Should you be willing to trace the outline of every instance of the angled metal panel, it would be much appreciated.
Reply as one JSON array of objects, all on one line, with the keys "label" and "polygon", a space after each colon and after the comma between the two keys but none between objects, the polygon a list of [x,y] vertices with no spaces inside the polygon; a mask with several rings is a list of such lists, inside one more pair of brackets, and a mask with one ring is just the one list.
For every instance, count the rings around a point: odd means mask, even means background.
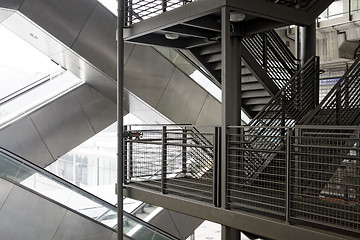
[{"label": "angled metal panel", "polygon": [[173,65],[153,49],[153,48],[142,46],[135,46],[125,66],[125,87],[130,91],[139,97],[153,107],[157,105],[163,92],[171,77],[175,69],[174,65]]},{"label": "angled metal panel", "polygon": [[195,123],[195,125],[202,126],[207,126],[211,125],[220,126],[221,124],[221,103],[216,99],[209,94],[207,97],[205,102],[202,107],[198,117]]},{"label": "angled metal panel", "polygon": [[24,1],[25,0],[2,0],[0,3],[0,7],[11,9],[17,10],[21,5]]},{"label": "angled metal panel", "polygon": [[42,167],[44,167],[54,161],[54,159],[30,118],[26,117],[15,122],[11,125],[1,130],[0,131],[0,146],[21,156],[28,160],[33,162]]},{"label": "angled metal panel", "polygon": [[169,124],[172,123],[170,120],[157,111],[154,111],[154,109],[144,102],[141,99],[130,92],[129,91],[125,91],[125,97],[126,103],[128,103],[127,109],[133,114],[140,119],[147,123],[165,124]]},{"label": "angled metal panel", "polygon": [[104,72],[106,74],[116,80],[116,38],[116,31],[117,21],[115,16],[101,4],[98,4],[79,35],[72,47],[73,50],[83,57],[88,61],[97,66],[97,68]]},{"label": "angled metal panel", "polygon": [[57,53],[65,51],[66,48],[58,41],[57,41],[50,35],[46,32],[41,29],[26,17],[18,12],[17,12],[5,20],[2,24],[23,39],[47,55],[50,56]]},{"label": "angled metal panel", "polygon": [[47,240],[52,239],[63,217],[67,210],[59,206],[17,186],[14,187],[0,210],[0,225],[1,239],[16,239],[39,240]]},{"label": "angled metal panel", "polygon": [[91,240],[106,239],[110,239],[114,232],[111,230],[101,225],[91,221],[81,216],[70,211],[67,211],[60,224],[52,240],[78,239]]},{"label": "angled metal panel", "polygon": [[95,0],[60,0],[62,1],[54,0],[25,0],[19,10],[22,13],[62,42],[68,46],[72,46],[75,40],[78,36],[95,7],[99,3]]},{"label": "angled metal panel", "polygon": [[13,14],[16,12],[12,10],[4,9],[0,8],[0,23],[1,23]]},{"label": "angled metal panel", "polygon": [[180,213],[165,209],[148,222],[151,224],[158,227],[171,234],[181,239],[187,239],[194,231],[198,226],[202,224],[204,220]]},{"label": "angled metal panel", "polygon": [[192,124],[196,122],[199,113],[205,101],[208,94],[205,90],[200,87],[192,80],[182,72],[180,70],[176,69],[165,91],[164,92],[156,109],[176,123],[190,123]]},{"label": "angled metal panel", "polygon": [[116,121],[116,112],[117,108],[115,103],[106,98],[101,94],[86,84],[81,87],[75,90],[74,92],[92,126],[97,133],[110,125]]},{"label": "angled metal panel", "polygon": [[0,178],[0,210],[3,205],[9,194],[13,188],[14,186],[15,185],[11,183],[4,180],[5,179]]},{"label": "angled metal panel", "polygon": [[45,143],[55,159],[56,159],[69,151],[73,148],[94,135],[95,133],[90,123],[74,93],[71,92],[48,105],[36,112],[30,115],[33,122]]}]

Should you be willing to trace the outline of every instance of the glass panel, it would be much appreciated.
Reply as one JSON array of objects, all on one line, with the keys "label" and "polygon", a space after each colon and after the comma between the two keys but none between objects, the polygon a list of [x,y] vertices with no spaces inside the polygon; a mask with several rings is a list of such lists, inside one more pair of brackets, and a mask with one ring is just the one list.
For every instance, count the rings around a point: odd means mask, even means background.
[{"label": "glass panel", "polygon": [[52,78],[48,81],[25,93],[1,105],[0,106],[0,125],[5,123],[26,112],[32,108],[44,102],[45,102],[76,85],[82,82],[82,81],[69,72],[65,71],[60,73]]},{"label": "glass panel", "polygon": [[59,66],[52,62],[49,58],[22,39],[1,25],[0,26],[0,48],[1,55],[0,62],[0,99],[1,99],[42,78],[60,69]]},{"label": "glass panel", "polygon": [[124,234],[136,240],[150,239],[155,240],[163,240],[168,239],[168,238],[148,228],[147,227],[140,224],[134,220],[127,217],[124,217]]}]

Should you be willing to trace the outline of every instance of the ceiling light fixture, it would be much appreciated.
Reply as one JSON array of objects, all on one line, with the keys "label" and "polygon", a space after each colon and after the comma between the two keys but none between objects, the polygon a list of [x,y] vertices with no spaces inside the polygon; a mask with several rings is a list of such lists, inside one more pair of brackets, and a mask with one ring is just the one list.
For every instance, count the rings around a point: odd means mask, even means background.
[{"label": "ceiling light fixture", "polygon": [[165,33],[165,37],[170,40],[174,40],[179,38],[179,34],[173,33]]},{"label": "ceiling light fixture", "polygon": [[240,22],[245,20],[246,16],[244,13],[236,12],[231,12],[230,15],[230,21],[233,22]]}]

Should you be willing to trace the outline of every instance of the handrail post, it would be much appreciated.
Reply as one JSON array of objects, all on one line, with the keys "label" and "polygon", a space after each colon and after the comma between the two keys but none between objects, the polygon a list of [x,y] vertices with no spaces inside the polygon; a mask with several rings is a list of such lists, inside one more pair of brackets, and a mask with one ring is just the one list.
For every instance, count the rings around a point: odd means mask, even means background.
[{"label": "handrail post", "polygon": [[341,113],[342,115],[342,111],[341,106],[342,108],[341,101],[341,85],[339,85],[337,90],[336,91],[336,103],[337,119],[337,124],[340,125],[342,124],[342,118]]},{"label": "handrail post", "polygon": [[[356,160],[356,174],[357,178],[356,183],[357,181],[357,186],[355,191],[356,195],[356,197],[355,201],[358,203],[360,203],[360,161],[358,160]],[[357,147],[356,156],[359,157],[360,155],[360,131],[359,129],[355,132],[357,133],[356,136],[357,140],[356,138]]]},{"label": "handrail post", "polygon": [[182,172],[184,175],[185,177],[187,170],[187,146],[186,148],[187,140],[187,131],[186,127],[184,127],[182,137],[183,138],[182,141],[183,146],[182,147]]},{"label": "handrail post", "polygon": [[268,45],[267,36],[267,32],[264,32],[263,35],[263,67],[266,72],[267,69],[267,51]]},{"label": "handrail post", "polygon": [[291,190],[291,141],[292,131],[289,127],[286,131],[287,131],[286,138],[286,183],[285,196],[286,200],[285,205],[285,219],[286,223],[289,223],[290,213]]},{"label": "handrail post", "polygon": [[167,11],[167,0],[162,0],[162,11],[165,12]]},{"label": "handrail post", "polygon": [[221,157],[221,127],[215,127],[214,134],[213,156],[213,203],[215,207],[221,207],[221,184],[220,179],[221,181],[221,175],[220,177],[221,171],[220,167],[221,165],[220,161]]},{"label": "handrail post", "polygon": [[166,126],[163,126],[162,129],[162,146],[161,144],[162,152],[161,170],[161,193],[164,194],[166,193],[165,188],[166,190],[166,177],[167,159],[167,150],[166,139],[167,137]]},{"label": "handrail post", "polygon": [[[123,143],[123,153],[124,171],[124,178],[123,180],[124,184],[128,184],[129,174],[129,163],[130,165],[129,157],[129,153],[128,144],[126,140],[124,138]],[[126,133],[130,127],[126,126],[124,126],[123,131],[124,132]]]},{"label": "handrail post", "polygon": [[[129,142],[128,151],[128,164],[129,164],[128,168],[129,173],[128,176],[130,182],[133,176],[133,142],[131,141]],[[131,127],[129,127],[129,131],[131,131]]]},{"label": "handrail post", "polygon": [[316,108],[319,104],[319,89],[320,85],[319,80],[320,80],[319,75],[320,64],[319,57],[315,57],[314,60],[315,73],[316,73],[314,81],[314,92],[313,90],[314,101],[313,108]]}]

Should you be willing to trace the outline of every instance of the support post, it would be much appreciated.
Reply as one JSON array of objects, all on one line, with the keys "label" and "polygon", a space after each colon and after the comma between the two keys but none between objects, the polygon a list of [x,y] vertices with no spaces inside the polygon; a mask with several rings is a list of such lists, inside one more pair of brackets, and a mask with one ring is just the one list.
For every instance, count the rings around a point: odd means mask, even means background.
[{"label": "support post", "polygon": [[300,43],[300,28],[301,27],[297,26],[295,28],[295,56],[297,60],[300,60],[301,56]]},{"label": "support post", "polygon": [[162,11],[165,12],[167,11],[167,0],[162,0]]},{"label": "support post", "polygon": [[221,173],[220,169],[221,162],[220,164],[221,154],[221,128],[219,127],[215,127],[214,134],[214,140],[213,161],[213,203],[215,207],[221,207],[221,179]]},{"label": "support post", "polygon": [[[241,105],[242,107],[241,98],[241,39],[240,34],[230,31],[232,30],[230,20],[230,8],[224,6],[221,10],[221,58],[222,70],[221,74],[222,82],[222,130],[221,139],[222,139],[221,150],[221,207],[227,209],[229,208],[228,204],[227,161],[227,149],[228,145],[227,140],[227,126],[236,126],[241,125]],[[223,230],[222,239],[236,239],[234,238],[229,238],[228,235],[234,233],[240,236],[240,230],[232,229],[226,226],[223,226]],[[237,130],[233,129],[236,133]]]},{"label": "support post", "polygon": [[287,130],[286,139],[286,187],[285,191],[286,195],[285,217],[286,223],[289,223],[290,214],[290,210],[291,190],[291,142],[292,130],[288,128]]},{"label": "support post", "polygon": [[316,25],[314,21],[313,23],[308,26],[302,27],[301,32],[301,66],[305,66],[304,65],[311,57],[316,55]]},{"label": "support post", "polygon": [[163,126],[162,129],[162,153],[161,170],[161,193],[164,194],[166,193],[166,184],[167,160],[167,153],[166,136],[167,138],[166,126]]},{"label": "support post", "polygon": [[[128,168],[130,169],[128,169],[129,173],[128,175],[129,179],[130,182],[133,176],[133,142],[131,141],[129,142],[128,151],[128,163],[129,161],[128,166],[129,164]],[[131,131],[131,127],[129,127],[129,131]]]},{"label": "support post", "polygon": [[123,182],[124,170],[123,157],[124,148],[123,140],[124,142],[123,125],[124,91],[124,49],[123,30],[125,19],[125,0],[118,0],[118,7],[117,30],[117,128],[118,134],[117,149],[117,228],[117,240],[123,240]]},{"label": "support post", "polygon": [[268,43],[267,38],[267,33],[265,32],[261,35],[263,35],[263,67],[266,72],[267,70],[267,47]]},{"label": "support post", "polygon": [[184,175],[185,177],[187,170],[187,165],[186,167],[187,161],[187,146],[186,148],[187,140],[187,131],[186,127],[184,127],[182,137],[183,138],[182,141],[183,146],[182,147],[182,172]]}]

